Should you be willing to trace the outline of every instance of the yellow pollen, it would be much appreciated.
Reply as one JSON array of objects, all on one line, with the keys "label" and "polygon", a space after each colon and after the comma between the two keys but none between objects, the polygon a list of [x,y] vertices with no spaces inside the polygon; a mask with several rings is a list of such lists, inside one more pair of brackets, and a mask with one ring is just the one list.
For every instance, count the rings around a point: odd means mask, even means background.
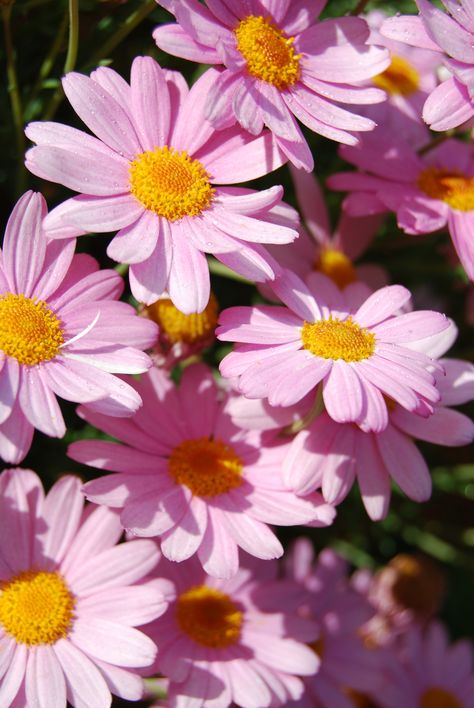
[{"label": "yellow pollen", "polygon": [[422,695],[420,699],[419,708],[463,708],[463,703],[451,692],[439,687],[433,687],[426,690]]},{"label": "yellow pollen", "polygon": [[186,440],[176,447],[172,452],[169,459],[169,470],[176,483],[187,486],[194,495],[204,497],[214,497],[228,492],[240,486],[242,482],[242,473],[243,463],[232,448],[219,440],[211,440],[204,437],[191,440]]},{"label": "yellow pollen", "polygon": [[45,644],[53,644],[61,638],[65,638],[73,622],[74,598],[63,579],[57,572],[28,570],[19,574],[11,580],[0,584],[0,624],[5,632],[14,638],[16,642],[30,646]]},{"label": "yellow pollen", "polygon": [[391,95],[399,95],[408,96],[419,90],[420,84],[420,77],[419,73],[408,61],[401,57],[394,55],[390,65],[386,70],[373,78],[373,83],[378,87],[384,90]]},{"label": "yellow pollen", "polygon": [[312,323],[304,322],[301,334],[303,347],[316,356],[327,359],[341,359],[347,362],[361,361],[370,357],[375,349],[375,335],[367,330],[362,328],[349,317],[344,321],[332,317],[328,320],[323,320]]},{"label": "yellow pollen", "polygon": [[179,626],[190,638],[199,644],[207,647],[222,649],[239,641],[242,623],[242,613],[228,595],[216,589],[201,585],[192,588],[178,597],[177,604],[177,611],[176,615]]},{"label": "yellow pollen", "polygon": [[474,177],[467,176],[457,172],[452,172],[440,168],[432,167],[423,171],[418,178],[418,186],[421,191],[431,198],[440,200],[445,202],[453,209],[464,212],[474,210]]},{"label": "yellow pollen", "polygon": [[357,280],[357,276],[351,261],[345,254],[338,250],[332,249],[323,249],[320,253],[317,259],[314,267],[317,271],[321,272],[333,280],[339,288],[343,289],[348,285]]},{"label": "yellow pollen", "polygon": [[214,190],[210,183],[210,176],[199,161],[190,157],[186,151],[177,151],[166,146],[140,153],[130,165],[130,188],[133,195],[142,203],[145,208],[170,221],[175,221],[187,216],[197,216],[210,206],[213,198]]},{"label": "yellow pollen", "polygon": [[252,76],[273,85],[278,89],[283,90],[297,82],[300,76],[299,61],[302,55],[296,54],[293,47],[294,37],[287,38],[279,28],[268,20],[261,16],[250,15],[241,21],[235,31],[238,49],[246,61],[248,73]]},{"label": "yellow pollen", "polygon": [[23,295],[8,293],[0,297],[0,349],[8,356],[15,358],[20,364],[32,366],[54,358],[58,353],[64,340],[61,322],[44,301],[28,298]]},{"label": "yellow pollen", "polygon": [[176,308],[170,299],[164,298],[145,308],[147,316],[158,324],[161,331],[171,343],[182,342],[188,344],[194,344],[204,342],[212,337],[217,326],[218,312],[218,304],[215,296],[211,293],[208,304],[202,313],[186,315]]}]

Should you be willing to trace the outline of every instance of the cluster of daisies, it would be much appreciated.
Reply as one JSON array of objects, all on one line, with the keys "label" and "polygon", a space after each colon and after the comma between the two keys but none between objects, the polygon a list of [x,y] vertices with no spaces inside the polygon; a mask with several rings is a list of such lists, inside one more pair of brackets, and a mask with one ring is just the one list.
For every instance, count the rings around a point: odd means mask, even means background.
[{"label": "cluster of daisies", "polygon": [[[424,502],[431,495],[431,476],[415,440],[455,447],[474,440],[474,423],[452,406],[474,400],[474,365],[445,356],[458,335],[455,323],[440,312],[413,309],[410,292],[375,264],[355,265],[391,211],[406,234],[423,234],[447,228],[466,275],[474,279],[474,150],[472,142],[455,137],[474,116],[474,0],[444,0],[445,12],[428,0],[417,0],[420,15],[387,18],[380,12],[320,20],[326,0],[157,0],[177,20],[154,30],[157,46],[178,57],[210,65],[190,88],[179,72],[162,69],[152,57],[134,58],[129,81],[104,65],[87,76],[72,71],[63,78],[65,96],[90,133],[56,122],[29,123],[26,165],[33,174],[77,193],[48,212],[42,194],[28,192],[19,199],[7,224],[0,260],[0,459],[18,466],[30,450],[34,430],[61,438],[67,430],[57,397],[80,404],[76,413],[101,435],[71,443],[67,455],[97,471],[90,483],[64,475],[47,494],[34,471],[12,467],[0,474],[0,706],[7,708],[107,708],[114,695],[135,702],[146,688],[150,701],[173,708],[262,708],[287,705],[329,708],[474,708],[474,677],[470,644],[451,644],[436,616],[444,591],[439,572],[425,560],[401,554],[375,575],[361,570],[351,576],[344,560],[328,548],[315,559],[310,540],[301,536],[285,554],[275,526],[328,527],[357,479],[366,512],[376,522],[388,513],[392,481],[413,501]],[[339,222],[334,231],[302,127],[342,144],[340,156],[357,169],[329,176],[329,187],[347,192]],[[206,255],[258,287],[260,304],[218,310]],[[121,300],[125,282],[117,270],[102,269],[92,256],[75,252],[76,238],[94,232],[115,232],[106,254],[128,272],[130,290],[138,308]],[[300,211],[284,202],[281,185],[255,191],[244,184],[289,163]],[[199,359],[216,338],[234,345],[220,362],[220,376]]]}]

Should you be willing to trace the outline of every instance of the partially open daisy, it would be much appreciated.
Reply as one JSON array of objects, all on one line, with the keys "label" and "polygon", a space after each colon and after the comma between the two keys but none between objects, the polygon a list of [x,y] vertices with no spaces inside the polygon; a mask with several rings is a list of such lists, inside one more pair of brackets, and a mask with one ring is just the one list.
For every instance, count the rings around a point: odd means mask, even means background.
[{"label": "partially open daisy", "polygon": [[[349,214],[396,212],[398,224],[406,233],[415,234],[431,233],[447,226],[459,258],[470,279],[474,279],[474,146],[454,139],[449,139],[422,154],[418,154],[413,146],[402,137],[390,131],[379,129],[356,147],[343,147],[340,152],[344,159],[358,167],[360,172],[341,173],[331,176],[328,181],[330,188],[352,192],[343,204]],[[426,143],[430,141],[426,130]]]},{"label": "partially open daisy", "polygon": [[240,429],[232,423],[226,409],[227,396],[221,399],[210,371],[203,365],[197,364],[186,368],[179,389],[159,370],[153,369],[136,384],[145,405],[132,420],[118,422],[105,416],[84,410],[83,415],[90,423],[121,440],[126,445],[96,440],[80,441],[71,445],[68,454],[74,459],[115,473],[87,483],[84,489],[86,496],[98,503],[121,509],[121,520],[124,527],[139,536],[159,536],[163,554],[171,560],[183,561],[196,553],[206,571],[213,576],[230,577],[238,570],[238,547],[259,558],[269,559],[281,556],[284,549],[267,524],[290,525],[309,523],[322,526],[330,524],[336,514],[332,506],[323,503],[318,493],[303,499],[287,489],[282,481],[281,460],[287,445],[273,443],[273,436]]},{"label": "partially open daisy", "polygon": [[115,377],[112,373],[142,373],[151,366],[151,359],[141,350],[150,347],[156,339],[157,329],[155,324],[138,317],[130,305],[117,301],[123,291],[123,280],[112,270],[100,270],[97,262],[90,256],[74,255],[75,241],[56,243],[49,242],[43,229],[46,205],[41,195],[29,192],[20,199],[13,211],[6,228],[0,272],[0,457],[15,465],[24,458],[31,444],[34,428],[54,437],[63,437],[65,425],[56,397],[93,406],[108,415],[129,416],[141,405],[141,399],[132,387]]},{"label": "partially open daisy", "polygon": [[0,657],[0,706],[47,706],[51,708],[66,708],[66,704],[79,707],[102,708],[111,704],[111,692],[128,700],[139,700],[143,691],[142,681],[136,670],[152,665],[157,651],[155,643],[135,627],[149,623],[165,611],[167,604],[161,587],[166,592],[166,583],[155,581],[143,582],[143,578],[153,569],[160,557],[152,541],[139,540],[117,545],[122,532],[117,513],[104,508],[85,508],[78,478],[67,476],[58,481],[45,497],[39,477],[29,470],[11,469],[0,474]]},{"label": "partially open daisy", "polygon": [[287,270],[274,284],[273,290],[286,306],[235,307],[222,311],[217,335],[220,340],[237,342],[235,349],[222,360],[220,367],[222,375],[227,378],[238,378],[238,388],[248,398],[266,398],[273,406],[288,406],[298,402],[322,381],[322,394],[327,412],[337,422],[356,422],[370,430],[381,431],[387,426],[388,416],[384,394],[408,410],[427,415],[439,397],[433,374],[427,371],[432,359],[403,346],[448,328],[450,323],[444,315],[428,311],[413,312],[399,316],[395,314],[410,298],[409,290],[401,286],[387,286],[367,297],[353,284],[342,291],[327,277],[319,273],[310,274],[305,283]]},{"label": "partially open daisy", "polygon": [[166,290],[175,306],[186,314],[202,311],[208,303],[210,290],[209,273],[205,253],[212,253],[225,264],[251,280],[273,279],[278,268],[262,244],[292,242],[298,233],[274,216],[267,218],[270,210],[281,202],[282,187],[276,186],[259,192],[248,190],[243,194],[219,185],[239,183],[265,175],[284,163],[286,159],[268,131],[255,138],[238,127],[216,132],[204,116],[209,91],[219,77],[216,69],[210,69],[189,89],[180,73],[163,71],[151,57],[137,57],[132,65],[130,86],[113,70],[102,67],[87,77],[73,72],[63,79],[64,90],[76,112],[98,138],[60,124],[44,122],[32,123],[26,129],[27,136],[38,145],[27,152],[26,165],[34,174],[64,185],[81,193],[53,210],[46,221],[50,238],[69,238],[71,226],[87,231],[105,232],[120,229],[108,247],[108,256],[117,261],[130,264],[129,276],[132,292],[138,301],[151,304]]},{"label": "partially open daisy", "polygon": [[386,49],[365,44],[370,34],[367,24],[362,18],[346,17],[316,22],[326,3],[322,1],[304,0],[298,2],[262,0],[227,2],[220,0],[206,1],[207,8],[195,0],[156,0],[160,4],[174,14],[178,23],[157,28],[153,35],[159,47],[172,54],[207,64],[219,64],[225,66],[209,95],[206,115],[217,128],[228,127],[236,120],[247,130],[258,136],[265,124],[272,131],[278,144],[295,166],[311,171],[314,165],[313,157],[295,118],[312,130],[328,138],[347,144],[355,144],[357,140],[355,133],[374,129],[375,123],[371,120],[343,109],[338,104],[364,104],[384,101],[385,95],[380,89],[353,85],[375,76],[388,67],[390,60]]},{"label": "partially open daisy", "polygon": [[[317,626],[313,621],[298,617],[293,604],[288,602],[299,590],[295,583],[275,579],[275,568],[272,563],[262,565],[243,555],[243,565],[231,580],[219,580],[206,575],[195,557],[176,565],[162,558],[152,575],[173,581],[174,591],[167,596],[170,603],[167,613],[147,627],[147,632],[159,642],[160,652],[155,665],[158,671],[169,678],[168,706],[192,705],[196,708],[224,708],[233,704],[246,708],[286,706],[289,701],[299,699],[303,692],[302,677],[315,673],[318,663],[317,657],[307,645],[317,636]],[[269,612],[263,605],[270,595],[273,608]]]}]

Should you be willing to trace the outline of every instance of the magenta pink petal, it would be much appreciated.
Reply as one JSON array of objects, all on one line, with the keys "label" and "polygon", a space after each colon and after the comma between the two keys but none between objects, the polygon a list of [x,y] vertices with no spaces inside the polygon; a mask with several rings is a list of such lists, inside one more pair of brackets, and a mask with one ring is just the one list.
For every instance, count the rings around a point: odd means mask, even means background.
[{"label": "magenta pink petal", "polygon": [[449,216],[449,230],[458,256],[467,274],[472,281],[474,278],[474,220],[469,212],[452,211]]},{"label": "magenta pink petal", "polygon": [[437,52],[442,52],[441,47],[431,38],[426,29],[425,25],[421,16],[405,15],[407,16],[400,16],[390,17],[384,21],[380,29],[381,34],[385,37],[417,47]]},{"label": "magenta pink petal", "polygon": [[386,516],[389,507],[391,491],[389,475],[376,444],[377,437],[372,434],[360,434],[357,438],[355,453],[356,458],[359,462],[357,466],[357,475],[362,498],[367,513],[373,521],[381,520]]},{"label": "magenta pink petal", "polygon": [[156,28],[153,33],[153,37],[159,48],[175,56],[178,56],[188,60],[208,64],[216,64],[221,62],[219,53],[217,51],[198,43],[177,24],[168,24]]},{"label": "magenta pink petal", "polygon": [[[165,461],[144,451],[129,448],[111,441],[101,440],[88,440],[77,443],[71,443],[68,449],[68,455],[75,460],[101,469],[105,469],[115,472],[133,472],[142,475],[154,475],[167,469]],[[93,480],[86,489],[93,487],[97,480]]]},{"label": "magenta pink petal", "polygon": [[431,92],[426,101],[423,108],[423,120],[429,125],[432,130],[441,131],[445,131],[461,125],[471,118],[474,113],[474,108],[467,87],[455,78],[451,77],[443,82]]},{"label": "magenta pink petal", "polygon": [[426,501],[431,495],[432,484],[428,468],[423,457],[411,440],[391,425],[377,437],[378,448],[383,458],[385,466],[393,478],[404,492],[412,499],[419,502]]},{"label": "magenta pink petal", "polygon": [[[0,504],[1,513],[0,522],[2,531],[0,535],[1,555],[3,563],[9,566],[15,574],[27,569],[34,560],[31,539],[31,534],[34,529],[34,520],[39,515],[44,496],[42,487],[36,475],[31,470],[11,469],[2,474],[0,481],[0,489],[1,493]],[[11,539],[16,539],[13,545]]]},{"label": "magenta pink petal", "polygon": [[472,45],[472,35],[452,18],[426,0],[416,0],[421,15],[428,32],[428,33],[441,48],[452,57],[466,63],[470,63],[474,62],[474,48]]},{"label": "magenta pink petal", "polygon": [[236,543],[229,535],[225,529],[225,524],[222,523],[221,518],[223,514],[219,509],[212,509],[212,513],[209,513],[207,528],[203,539],[198,551],[198,557],[202,564],[205,571],[210,575],[220,578],[230,578],[235,575],[239,567],[238,548]]},{"label": "magenta pink petal", "polygon": [[175,527],[164,532],[161,537],[160,542],[161,549],[163,553],[169,560],[179,562],[186,560],[195,554],[201,544],[208,522],[208,512],[206,503],[197,497],[192,500],[188,509],[176,525]]}]

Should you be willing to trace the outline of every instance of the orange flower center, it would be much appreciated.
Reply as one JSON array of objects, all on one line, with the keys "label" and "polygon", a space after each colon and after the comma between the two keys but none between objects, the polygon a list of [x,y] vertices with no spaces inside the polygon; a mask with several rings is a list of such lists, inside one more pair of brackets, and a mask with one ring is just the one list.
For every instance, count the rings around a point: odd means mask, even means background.
[{"label": "orange flower center", "polygon": [[242,475],[243,463],[232,448],[219,440],[212,440],[205,437],[191,440],[186,440],[176,447],[172,452],[169,459],[169,470],[176,483],[187,486],[195,496],[212,497],[226,493],[242,485]]},{"label": "orange flower center", "polygon": [[177,611],[176,615],[179,626],[189,637],[197,643],[206,647],[222,649],[239,641],[242,623],[242,613],[228,595],[216,589],[201,585],[192,588],[178,597],[177,604]]},{"label": "orange flower center", "polygon": [[210,206],[213,198],[214,190],[210,183],[210,177],[200,162],[190,157],[186,151],[180,151],[164,146],[140,153],[130,165],[130,189],[132,194],[142,203],[145,208],[170,221],[178,220],[186,216],[197,216]]},{"label": "orange flower center", "polygon": [[451,692],[443,688],[437,687],[433,687],[426,690],[422,695],[420,699],[419,708],[463,708],[463,705],[459,699]]},{"label": "orange flower center", "polygon": [[474,210],[474,177],[470,177],[457,172],[452,172],[440,168],[432,167],[423,171],[418,178],[418,186],[422,192],[431,198],[443,201],[456,210],[465,212]]},{"label": "orange flower center", "polygon": [[296,55],[293,47],[294,37],[287,38],[279,28],[268,20],[261,16],[250,15],[241,21],[235,31],[237,47],[247,63],[247,71],[251,76],[271,84],[280,90],[284,90],[298,81],[300,74],[299,60],[301,55]]},{"label": "orange flower center", "polygon": [[342,289],[351,283],[357,281],[357,276],[351,260],[345,254],[338,250],[334,249],[322,249],[315,263],[314,269],[322,273],[334,281],[338,287]]},{"label": "orange flower center", "polygon": [[393,55],[390,66],[384,71],[373,78],[373,83],[391,95],[399,95],[408,96],[419,90],[420,82],[420,77],[419,73],[408,61],[401,57]]},{"label": "orange flower center", "polygon": [[188,344],[195,344],[208,340],[213,334],[217,325],[218,313],[218,304],[215,296],[211,293],[208,304],[202,313],[186,315],[176,308],[170,299],[166,298],[160,299],[145,309],[147,316],[159,325],[161,333],[165,334],[168,340],[172,343],[182,342]]}]

